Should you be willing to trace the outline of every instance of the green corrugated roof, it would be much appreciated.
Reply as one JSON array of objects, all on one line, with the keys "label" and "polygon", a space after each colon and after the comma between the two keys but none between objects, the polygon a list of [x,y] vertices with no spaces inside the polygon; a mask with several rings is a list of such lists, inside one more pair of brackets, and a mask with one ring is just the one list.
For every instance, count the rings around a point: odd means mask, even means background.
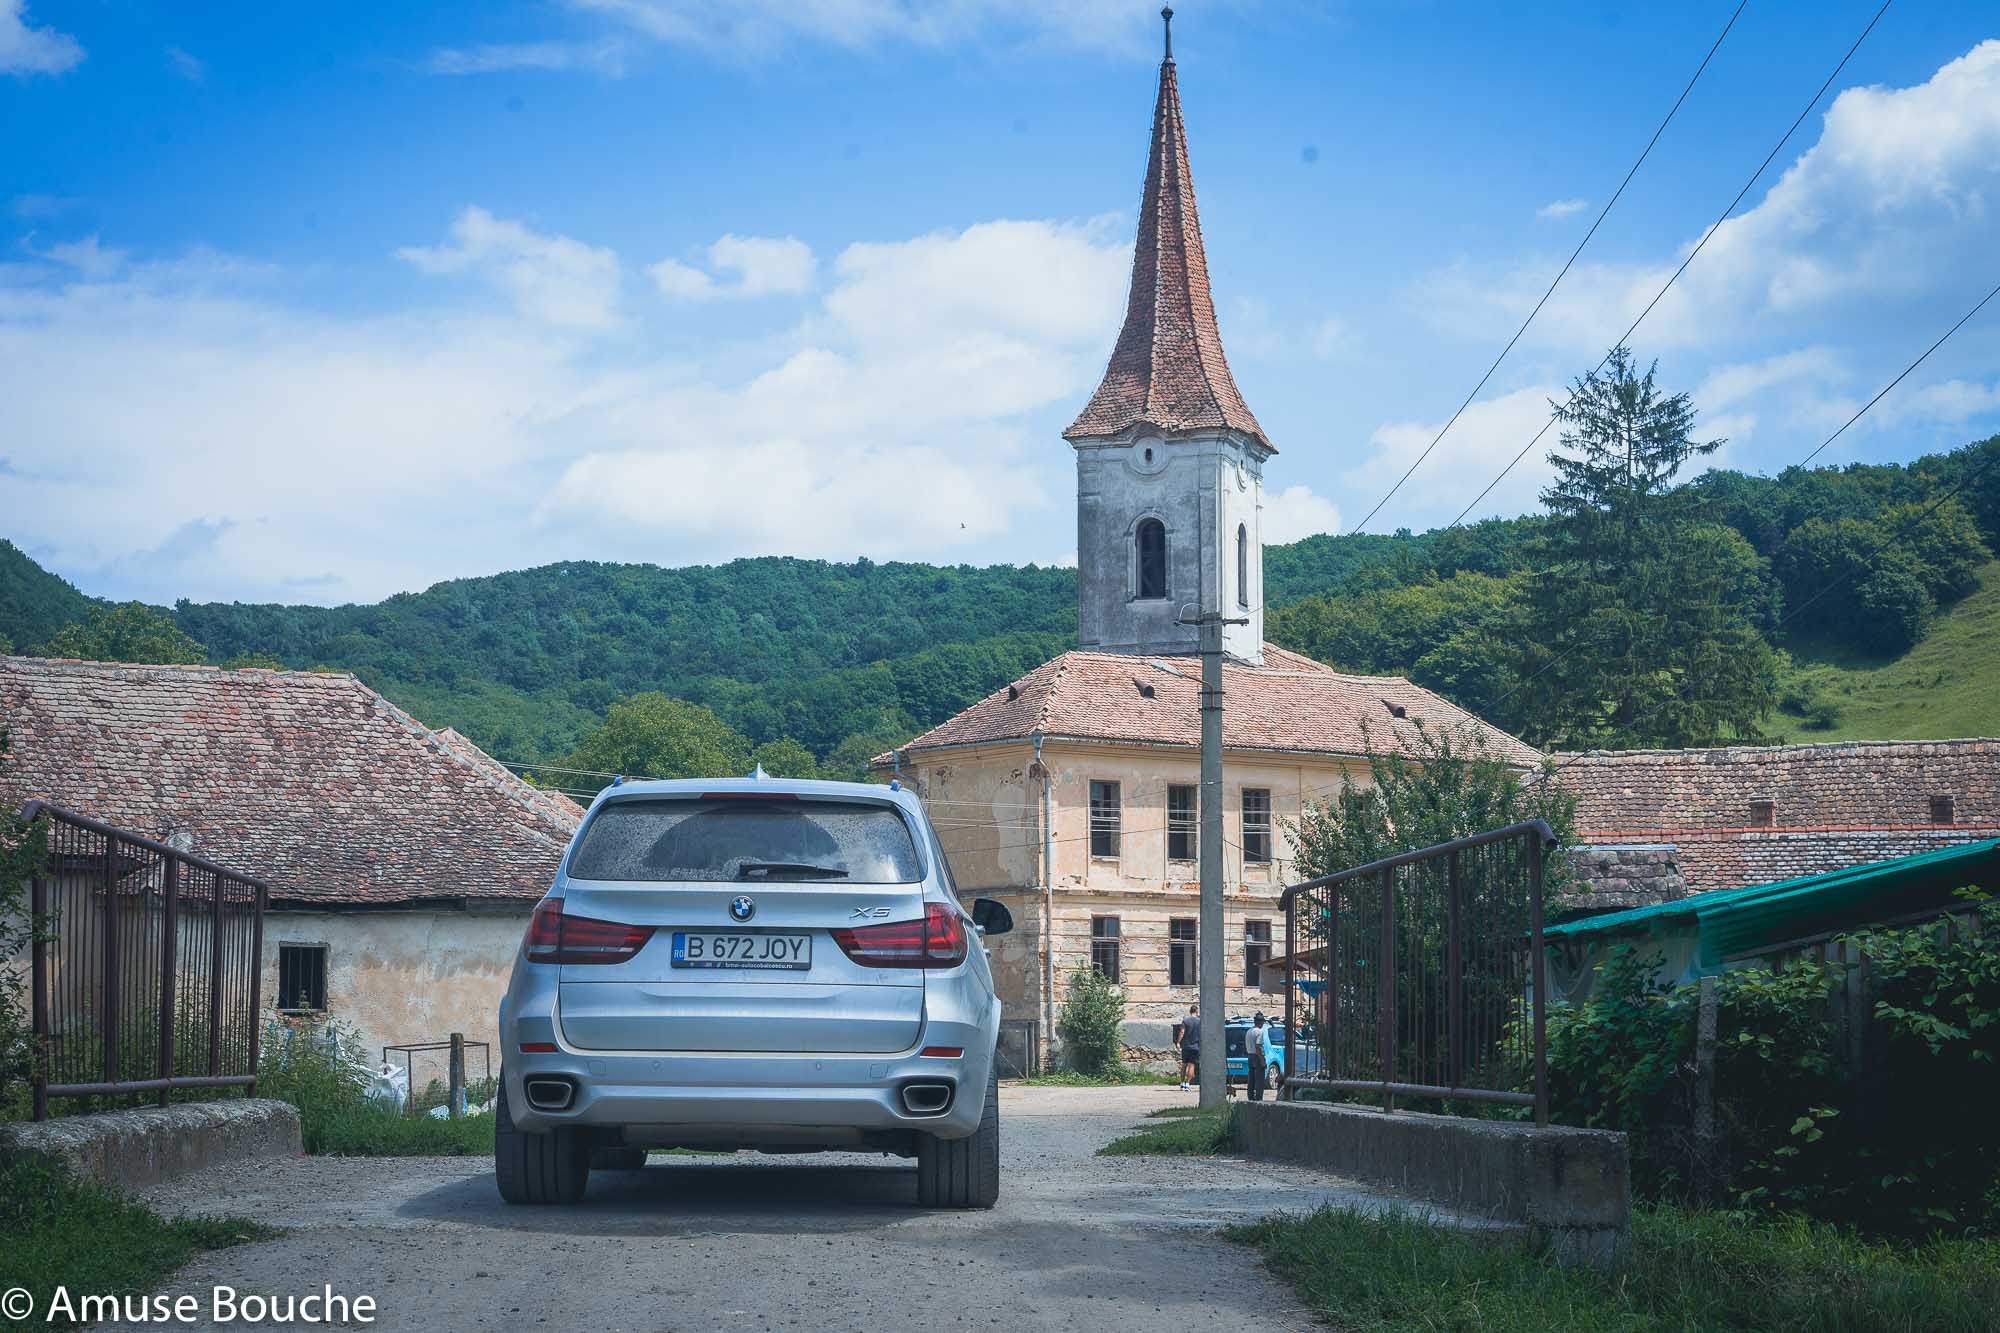
[{"label": "green corrugated roof", "polygon": [[1866,864],[1824,874],[1735,889],[1713,891],[1670,902],[1548,926],[1545,937],[1572,939],[1600,934],[1653,932],[1692,917],[1700,932],[1702,962],[1712,965],[1755,944],[1800,938],[1844,925],[1851,908],[1866,901],[1872,912],[1886,919],[1926,905],[1909,901],[1935,890],[1961,886],[1982,871],[1989,877],[2000,870],[2000,838],[1964,844],[1894,860]]}]

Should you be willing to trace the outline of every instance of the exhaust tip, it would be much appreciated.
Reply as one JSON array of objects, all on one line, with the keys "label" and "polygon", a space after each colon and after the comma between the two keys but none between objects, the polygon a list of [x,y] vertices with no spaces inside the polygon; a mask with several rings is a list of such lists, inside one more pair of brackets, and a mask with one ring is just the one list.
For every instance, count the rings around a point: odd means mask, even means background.
[{"label": "exhaust tip", "polygon": [[904,1085],[901,1092],[901,1099],[905,1112],[914,1116],[935,1116],[944,1114],[952,1103],[954,1092],[953,1085],[944,1082],[928,1083],[919,1082]]},{"label": "exhaust tip", "polygon": [[545,1111],[564,1111],[570,1108],[575,1098],[575,1087],[569,1080],[559,1078],[537,1077],[525,1080],[524,1087],[527,1100],[534,1109]]}]

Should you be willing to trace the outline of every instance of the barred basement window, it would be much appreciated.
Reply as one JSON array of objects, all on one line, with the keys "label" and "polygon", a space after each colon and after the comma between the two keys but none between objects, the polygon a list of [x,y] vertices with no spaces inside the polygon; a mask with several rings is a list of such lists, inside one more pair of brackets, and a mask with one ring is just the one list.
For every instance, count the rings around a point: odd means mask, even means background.
[{"label": "barred basement window", "polygon": [[1089,785],[1089,832],[1090,854],[1095,857],[1117,858],[1120,852],[1121,804],[1120,784],[1115,781],[1092,780]]},{"label": "barred basement window", "polygon": [[1169,975],[1170,984],[1176,986],[1193,986],[1198,984],[1198,920],[1191,918],[1175,918],[1170,920]]},{"label": "barred basement window", "polygon": [[1243,853],[1246,864],[1269,864],[1272,859],[1273,835],[1271,794],[1268,789],[1244,788],[1242,793]]},{"label": "barred basement window", "polygon": [[1258,987],[1261,982],[1261,965],[1271,957],[1271,922],[1267,920],[1247,920],[1244,925],[1245,935],[1244,953],[1245,965],[1243,984],[1247,987]]},{"label": "barred basement window", "polygon": [[1111,982],[1119,982],[1120,957],[1120,922],[1117,916],[1092,916],[1091,921],[1091,962],[1093,968]]},{"label": "barred basement window", "polygon": [[280,944],[279,949],[277,1007],[284,1012],[324,1012],[326,1008],[326,979],[327,947],[323,945]]},{"label": "barred basement window", "polygon": [[1193,785],[1174,784],[1167,787],[1167,855],[1170,860],[1192,861],[1197,859],[1199,823],[1197,804],[1197,788]]}]

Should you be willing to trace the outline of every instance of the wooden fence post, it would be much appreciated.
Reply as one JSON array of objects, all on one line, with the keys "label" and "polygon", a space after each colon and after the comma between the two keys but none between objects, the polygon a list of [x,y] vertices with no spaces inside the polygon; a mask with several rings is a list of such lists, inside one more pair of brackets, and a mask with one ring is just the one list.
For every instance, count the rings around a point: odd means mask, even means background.
[{"label": "wooden fence post", "polygon": [[1711,1202],[1716,1192],[1718,1170],[1714,1110],[1715,1059],[1718,1007],[1716,977],[1706,975],[1699,980],[1696,1042],[1696,1076],[1693,1133],[1697,1158],[1695,1165],[1695,1183],[1698,1197],[1705,1203]]},{"label": "wooden fence post", "polygon": [[466,1092],[465,1061],[465,1038],[463,1033],[453,1031],[448,1039],[450,1043],[448,1077],[448,1115],[455,1120],[461,1115]]}]

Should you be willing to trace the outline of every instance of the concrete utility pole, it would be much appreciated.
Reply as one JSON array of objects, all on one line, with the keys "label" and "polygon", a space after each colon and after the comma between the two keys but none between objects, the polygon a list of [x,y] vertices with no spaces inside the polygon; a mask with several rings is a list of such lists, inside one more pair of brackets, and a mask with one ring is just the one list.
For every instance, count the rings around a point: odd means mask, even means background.
[{"label": "concrete utility pole", "polygon": [[1199,992],[1201,1035],[1199,1106],[1218,1110],[1224,1103],[1226,1088],[1225,1014],[1224,1009],[1223,810],[1222,754],[1223,742],[1223,626],[1248,623],[1246,619],[1228,619],[1219,612],[1203,612],[1195,616],[1182,615],[1181,622],[1199,625],[1201,632],[1199,863],[1200,893],[1199,924]]}]

